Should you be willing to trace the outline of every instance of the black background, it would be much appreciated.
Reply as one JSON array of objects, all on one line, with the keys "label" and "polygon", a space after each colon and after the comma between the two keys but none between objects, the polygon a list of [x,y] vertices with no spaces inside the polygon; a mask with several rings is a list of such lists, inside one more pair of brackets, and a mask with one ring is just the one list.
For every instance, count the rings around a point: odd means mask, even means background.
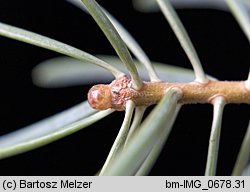
[{"label": "black background", "polygon": [[[40,62],[60,55],[51,51],[5,38],[0,37],[1,91],[0,104],[1,108],[0,133],[2,135],[68,108],[86,99],[86,94],[90,86],[79,86],[68,88],[48,89],[38,88],[32,84],[30,73],[33,67]],[[30,152],[0,161],[1,175],[93,175],[103,164],[117,133],[123,118],[123,112],[117,112],[88,128],[58,141]],[[87,15],[77,8],[64,1],[33,1],[29,0],[23,1],[11,0],[13,1],[0,1],[0,21],[20,27],[45,35],[76,47],[93,54],[115,54],[112,48],[91,17]],[[250,58],[249,54],[250,50],[248,42],[230,13],[207,9],[191,10],[178,9],[178,13],[189,33],[207,73],[221,80],[239,80],[246,79],[248,74]],[[159,159],[150,174],[155,175],[200,175],[204,174],[209,135],[212,119],[212,105],[189,105],[182,108],[168,141]],[[168,24],[160,13],[153,13],[147,14],[134,11],[130,1],[111,1],[97,1],[108,9],[114,16],[118,18],[138,41],[152,60],[159,61],[191,69],[189,62]],[[238,150],[249,120],[249,105],[228,105],[225,109],[221,137],[221,142],[218,163],[218,175],[230,175]]]}]

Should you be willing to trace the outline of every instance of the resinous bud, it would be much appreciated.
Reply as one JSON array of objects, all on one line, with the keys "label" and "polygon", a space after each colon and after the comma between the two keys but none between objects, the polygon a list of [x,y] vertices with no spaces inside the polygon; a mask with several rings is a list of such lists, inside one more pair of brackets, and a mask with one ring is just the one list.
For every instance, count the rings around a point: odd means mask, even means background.
[{"label": "resinous bud", "polygon": [[99,84],[94,86],[89,90],[88,95],[88,101],[91,107],[97,110],[105,110],[112,107],[112,103],[111,92],[110,92],[111,90],[109,85]]}]

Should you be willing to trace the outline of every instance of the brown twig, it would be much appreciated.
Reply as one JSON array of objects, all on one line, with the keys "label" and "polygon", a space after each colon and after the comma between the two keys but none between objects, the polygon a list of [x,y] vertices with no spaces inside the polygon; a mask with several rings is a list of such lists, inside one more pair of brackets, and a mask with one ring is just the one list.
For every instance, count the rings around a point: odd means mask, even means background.
[{"label": "brown twig", "polygon": [[89,103],[94,109],[101,110],[112,108],[118,110],[125,110],[125,104],[127,100],[132,100],[136,106],[147,106],[155,104],[159,102],[161,98],[165,95],[168,90],[172,88],[179,88],[182,92],[182,96],[178,102],[182,104],[205,103],[211,103],[214,98],[218,96],[222,96],[225,100],[226,103],[241,103],[250,104],[250,91],[246,89],[244,81],[217,81],[211,80],[206,83],[199,83],[195,82],[185,83],[177,83],[155,82],[144,82],[142,88],[138,90],[133,89],[131,85],[131,80],[126,76],[115,80],[108,85],[101,84],[93,86],[90,90],[88,94],[88,99]]}]

